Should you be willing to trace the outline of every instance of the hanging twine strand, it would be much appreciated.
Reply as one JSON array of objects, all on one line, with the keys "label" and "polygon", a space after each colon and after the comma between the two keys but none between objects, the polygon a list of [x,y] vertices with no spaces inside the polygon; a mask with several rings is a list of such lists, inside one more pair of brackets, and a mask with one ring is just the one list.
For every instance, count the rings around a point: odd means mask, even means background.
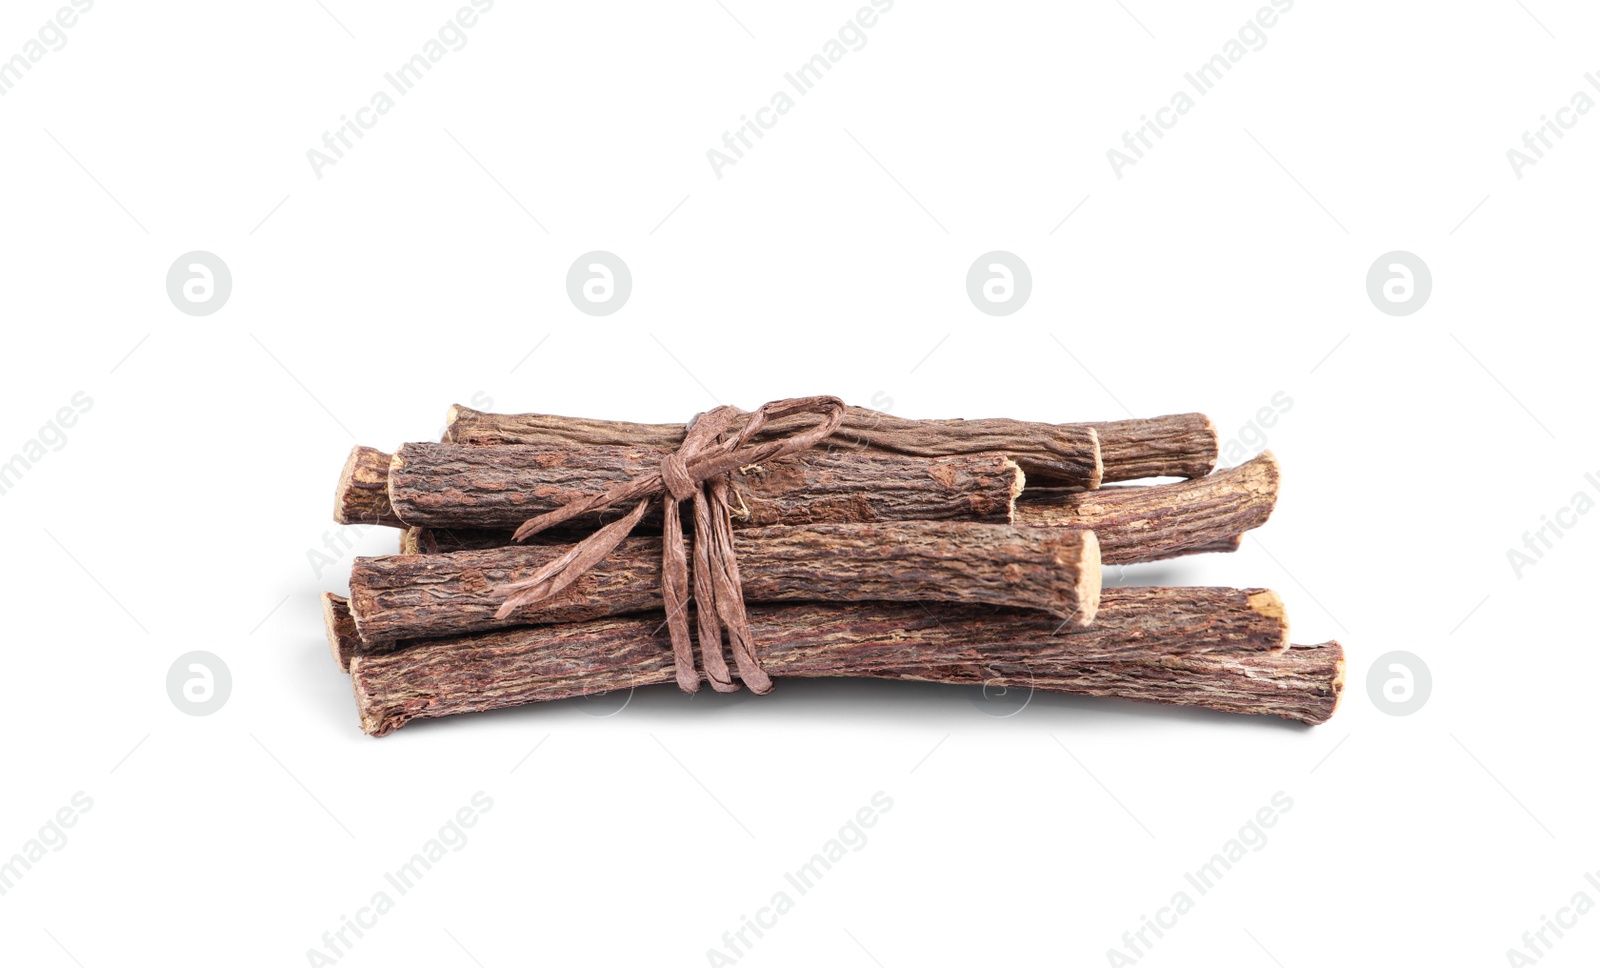
[{"label": "hanging twine strand", "polygon": [[[679,504],[692,498],[695,536],[692,544],[695,606],[702,667],[714,690],[730,693],[740,688],[727,667],[721,643],[725,629],[740,681],[758,695],[770,692],[773,684],[760,665],[751,636],[733,542],[729,474],[734,470],[810,449],[836,432],[845,417],[845,404],[834,396],[816,396],[773,401],[751,413],[721,405],[692,419],[679,449],[663,458],[660,469],[525,521],[514,534],[516,542],[579,516],[618,505],[635,504],[631,513],[602,527],[527,578],[498,587],[497,592],[511,593],[495,613],[502,620],[522,607],[551,599],[609,555],[631,532],[659,496],[664,515],[662,589],[678,685],[691,694],[700,688],[688,622],[690,551],[686,549]],[[757,444],[750,442],[772,420],[803,414],[816,414],[822,419],[807,429]],[[742,416],[745,422],[735,435],[729,432]]]}]

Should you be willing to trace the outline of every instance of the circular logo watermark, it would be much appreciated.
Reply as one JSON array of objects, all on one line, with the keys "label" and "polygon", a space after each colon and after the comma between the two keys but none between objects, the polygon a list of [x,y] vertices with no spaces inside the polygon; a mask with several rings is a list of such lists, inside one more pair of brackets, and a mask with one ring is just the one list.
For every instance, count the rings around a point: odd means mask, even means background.
[{"label": "circular logo watermark", "polygon": [[224,261],[213,253],[202,251],[193,251],[177,258],[169,270],[166,281],[167,293],[174,306],[181,311],[192,316],[207,316],[221,309],[231,294],[231,273]]},{"label": "circular logo watermark", "polygon": [[1008,252],[997,250],[981,255],[969,269],[966,279],[966,287],[970,299],[979,310],[993,316],[1009,315],[1021,309],[1031,294],[1031,274],[1026,264],[1020,257]]},{"label": "circular logo watermark", "polygon": [[[1030,702],[1034,692],[1031,680],[1024,684],[1015,684],[1014,677],[1006,676],[999,670],[992,667],[986,669],[987,676],[982,686],[970,692],[970,700],[985,715],[997,718],[1008,718],[1021,712]],[[1012,680],[1012,685],[1003,685],[1001,680]]]},{"label": "circular logo watermark", "polygon": [[596,250],[580,256],[572,265],[566,277],[566,288],[572,302],[581,311],[592,316],[603,316],[611,314],[622,308],[631,293],[631,273],[622,259],[610,252]]},{"label": "circular logo watermark", "polygon": [[600,718],[610,717],[619,714],[629,705],[634,694],[634,688],[630,687],[625,691],[615,691],[581,697],[575,700],[575,704],[585,714]]},{"label": "circular logo watermark", "polygon": [[1369,298],[1380,311],[1392,316],[1405,316],[1420,310],[1431,295],[1431,273],[1425,262],[1413,253],[1397,250],[1381,255],[1368,270],[1366,282]]},{"label": "circular logo watermark", "polygon": [[1394,716],[1405,716],[1416,712],[1424,706],[1430,696],[1432,686],[1431,673],[1425,662],[1415,654],[1404,651],[1393,651],[1380,656],[1370,668],[1367,678],[1368,693],[1374,705],[1387,714]]},{"label": "circular logo watermark", "polygon": [[178,657],[169,668],[166,680],[167,690],[172,702],[180,711],[193,716],[204,716],[218,711],[226,702],[231,692],[231,674],[225,662],[217,655],[204,651],[193,651]]}]

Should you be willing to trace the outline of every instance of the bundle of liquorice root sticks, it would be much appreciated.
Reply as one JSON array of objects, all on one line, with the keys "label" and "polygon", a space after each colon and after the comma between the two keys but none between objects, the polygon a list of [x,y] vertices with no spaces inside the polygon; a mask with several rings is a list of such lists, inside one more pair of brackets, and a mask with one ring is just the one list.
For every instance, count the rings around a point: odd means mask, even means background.
[{"label": "bundle of liquorice root sticks", "polygon": [[[839,404],[838,428],[814,447],[725,471],[715,482],[725,498],[747,636],[766,676],[868,677],[1109,696],[1322,723],[1332,715],[1344,683],[1340,644],[1290,645],[1284,606],[1276,593],[1261,588],[1101,587],[1101,566],[1236,550],[1244,533],[1265,523],[1277,500],[1280,472],[1271,453],[1218,472],[1215,425],[1200,413],[1089,424],[1051,424],[1009,420],[912,420]],[[663,460],[686,446],[687,427],[481,411],[451,408],[443,443],[406,443],[392,454],[357,446],[340,475],[335,520],[401,529],[400,554],[355,559],[348,597],[323,595],[329,640],[337,663],[352,676],[363,731],[381,737],[412,720],[685,681],[664,614],[664,545],[679,532],[669,497],[582,511],[519,541],[513,533],[528,520],[663,473]],[[628,534],[560,591],[507,611],[510,590],[559,568],[608,524],[627,525]],[[715,621],[687,675],[696,688],[710,660],[727,667]],[[806,420],[777,419],[751,440],[778,439]],[[680,543],[698,543],[705,522],[686,512]],[[1153,478],[1181,478],[1177,483],[1108,486]]]}]

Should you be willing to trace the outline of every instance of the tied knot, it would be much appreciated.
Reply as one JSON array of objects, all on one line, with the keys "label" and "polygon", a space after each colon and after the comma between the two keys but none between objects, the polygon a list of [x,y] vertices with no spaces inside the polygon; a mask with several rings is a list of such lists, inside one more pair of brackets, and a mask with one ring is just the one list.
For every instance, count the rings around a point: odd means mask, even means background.
[{"label": "tied knot", "polygon": [[[676,680],[683,692],[696,692],[700,686],[688,621],[690,564],[679,504],[694,501],[693,590],[701,663],[706,678],[717,691],[735,691],[740,687],[728,670],[722,645],[725,632],[741,681],[758,695],[773,688],[754,651],[733,542],[728,475],[738,468],[807,450],[833,434],[845,418],[845,405],[837,397],[815,396],[770,402],[752,413],[722,405],[693,418],[678,449],[663,458],[657,470],[525,521],[513,536],[518,541],[583,514],[633,502],[630,513],[603,526],[529,577],[497,588],[509,595],[495,614],[503,620],[519,608],[555,597],[598,564],[625,539],[659,497],[663,515],[662,597],[674,655]],[[771,420],[811,414],[820,417],[815,423],[752,442]],[[745,421],[735,434],[732,428],[741,417]]]},{"label": "tied knot", "polygon": [[697,489],[696,483],[689,475],[687,463],[680,452],[675,452],[662,459],[660,473],[667,492],[678,503],[693,497]]}]

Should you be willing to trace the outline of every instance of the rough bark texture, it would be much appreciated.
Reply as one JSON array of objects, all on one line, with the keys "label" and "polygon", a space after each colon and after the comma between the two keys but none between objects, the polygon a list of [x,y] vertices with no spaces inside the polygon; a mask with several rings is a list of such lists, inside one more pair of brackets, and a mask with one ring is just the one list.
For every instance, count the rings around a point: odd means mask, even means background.
[{"label": "rough bark texture", "polygon": [[[1022,441],[983,440],[984,425],[996,421],[910,421],[862,408],[850,408],[845,425],[833,440],[845,445],[894,448],[894,442],[878,439],[907,424],[945,434],[976,431],[974,443],[995,444],[989,448],[1012,454],[1036,483],[1060,486],[1097,486],[1083,478],[1089,464],[1070,447],[1071,460],[1064,460],[1061,450],[1066,445],[1048,432],[1094,430],[1098,441],[1100,481],[1110,484],[1152,477],[1200,477],[1212,472],[1218,455],[1216,427],[1206,415],[1193,413],[1121,421],[1060,425],[1005,421],[1025,428]],[[456,405],[448,411],[446,440],[465,444],[621,445],[673,449],[683,439],[683,425],[647,424],[530,414],[491,414]],[[1049,442],[1044,454],[1038,453],[1040,439]]]},{"label": "rough bark texture", "polygon": [[[1149,643],[1158,645],[1157,654],[1280,652],[1289,647],[1287,614],[1280,597],[1272,590],[1211,587],[1123,587],[1103,589],[1100,609],[1092,629],[1052,626],[1054,633],[1070,635],[1075,656],[1122,661],[1136,660]],[[875,651],[863,654],[912,667],[904,652],[893,652],[897,638],[893,625],[905,613],[895,605],[883,604],[842,606],[815,610],[830,621],[849,619],[851,633],[862,639],[875,629],[885,637]],[[326,592],[323,597],[328,636],[340,669],[349,672],[350,659],[363,650],[348,599]],[[986,635],[984,622],[994,623],[995,631],[1006,631],[1011,613],[1004,610],[969,607],[953,610],[941,604],[930,616],[952,615],[951,641],[970,639],[981,642]],[[464,647],[486,639],[483,634],[396,643],[388,652],[423,646],[458,644]],[[531,646],[544,634],[561,638],[563,625],[508,630]],[[666,644],[657,620],[647,636]],[[581,625],[596,630],[611,627],[592,620]],[[575,641],[581,641],[583,628],[577,628]],[[863,649],[873,643],[867,641],[855,643]]]},{"label": "rough bark texture", "polygon": [[399,527],[404,525],[395,514],[389,498],[388,489],[391,455],[370,447],[356,446],[352,450],[341,472],[336,493],[334,520],[342,524],[365,524]]},{"label": "rough bark texture", "polygon": [[[400,533],[399,554],[433,554],[500,547],[512,544],[510,529],[489,530],[459,529],[409,528]],[[1166,557],[1174,557],[1208,553],[1230,553],[1238,550],[1242,543],[1242,535],[1232,535],[1204,543],[1185,547]],[[551,544],[571,544],[586,536],[563,531],[549,531],[535,535],[526,543]],[[1103,557],[1103,564],[1124,564],[1152,559],[1137,557],[1123,561],[1108,561]]]},{"label": "rough bark texture", "polygon": [[[1017,525],[1061,527],[1095,531],[1099,539],[1104,564],[1124,564],[1153,561],[1193,554],[1236,551],[1245,532],[1261,526],[1271,517],[1279,494],[1280,474],[1276,460],[1268,451],[1245,464],[1190,481],[1147,486],[1112,486],[1090,491],[1026,487],[1016,502],[1014,520]],[[452,529],[412,528],[402,537],[401,550],[404,554],[452,552],[510,545],[511,529]],[[580,539],[583,534],[565,530],[534,536],[545,543],[569,543]]]},{"label": "rough bark texture", "polygon": [[[1024,480],[1015,462],[994,454],[932,459],[866,453],[814,451],[748,467],[731,474],[737,527],[784,524],[954,520],[1007,523]],[[664,452],[635,447],[593,446],[558,449],[525,445],[485,446],[410,442],[394,454],[387,482],[394,515],[407,525],[462,528],[510,528],[573,499],[659,469]],[[631,506],[573,520],[572,527],[585,533],[603,520],[623,516]]]},{"label": "rough bark texture", "polygon": [[1242,535],[1236,535],[1229,538],[1219,539],[1210,543],[1189,548],[1179,552],[1179,556],[1210,553],[1229,553],[1237,551],[1242,543]]},{"label": "rough bark texture", "polygon": [[[1097,487],[1101,481],[1100,451],[1096,431],[1090,424],[1060,425],[999,418],[971,420],[912,420],[851,406],[840,429],[823,446],[831,450],[854,450],[922,457],[943,457],[988,452],[1003,453],[1015,460],[1030,478],[1066,486]],[[685,437],[682,424],[647,424],[535,414],[490,414],[455,405],[447,413],[446,441],[474,445],[523,444],[562,448],[577,446],[622,446],[674,451]],[[756,439],[761,440],[784,434],[805,423],[803,419],[774,420]]]},{"label": "rough bark texture", "polygon": [[[852,407],[844,427],[827,449],[902,449],[896,453],[927,454],[969,453],[976,447],[1013,453],[1036,486],[1089,487],[1150,477],[1202,478],[1214,467],[1217,455],[1216,428],[1204,414],[1190,414],[1082,425],[1033,424],[1019,421],[910,421]],[[511,415],[489,414],[454,405],[449,412],[446,440],[470,445],[523,444],[558,450],[594,446],[663,451],[675,448],[683,439],[683,427],[527,414]],[[373,448],[356,447],[346,465],[336,497],[335,521],[404,527],[390,503],[388,493],[388,455]],[[1099,475],[1095,476],[1083,454],[1084,427],[1097,439]],[[1009,431],[995,424],[1015,425]]]},{"label": "rough bark texture", "polygon": [[1157,477],[1199,478],[1209,474],[1215,466],[1218,455],[1218,441],[1215,424],[1203,414],[1191,413],[1144,419],[1137,419],[1091,424],[1099,435],[1104,483],[1122,482]]},{"label": "rough bark texture", "polygon": [[1344,681],[1344,652],[1339,642],[1295,646],[1278,653],[1240,653],[1218,652],[1152,656],[1129,661],[1087,662],[1072,658],[1035,664],[1008,659],[958,665],[915,666],[898,669],[880,668],[865,674],[869,677],[982,686],[989,689],[1031,689],[1202,707],[1240,714],[1271,714],[1313,725],[1328,721],[1337,705]]},{"label": "rough bark texture", "polygon": [[[1037,613],[945,604],[773,605],[752,607],[751,622],[765,668],[776,677],[878,676],[940,682],[1026,685],[1045,691],[1067,691],[1275,715],[1317,724],[1331,716],[1343,684],[1342,650],[1336,645],[1288,648],[1286,618],[1278,595],[1262,589],[1179,588],[1107,588],[1095,625],[1074,628]],[[354,657],[351,670],[363,730],[384,736],[409,721],[671,682],[674,678],[672,654],[658,615],[494,631],[418,643],[396,653]]]},{"label": "rough bark texture", "polygon": [[1185,482],[1151,486],[1107,487],[1090,491],[1026,490],[1018,502],[1014,519],[1019,524],[1092,529],[1099,536],[1104,562],[1111,564],[1153,561],[1197,552],[1232,543],[1245,532],[1263,525],[1271,515],[1278,497],[1280,476],[1277,461],[1268,451],[1241,466]]},{"label": "rough bark texture", "polygon": [[[1098,605],[1101,584],[1098,545],[1093,532],[980,524],[911,522],[890,524],[785,526],[740,531],[733,539],[746,602],[943,601],[1037,609],[1078,625],[1092,622]],[[607,616],[662,610],[660,538],[628,538],[602,562],[553,599],[522,608],[504,620],[494,615],[507,596],[500,587],[527,577],[567,551],[567,547],[507,547],[433,555],[401,555],[355,558],[350,581],[352,609],[364,652],[390,651],[401,640],[439,637],[534,623],[575,622]]]}]

